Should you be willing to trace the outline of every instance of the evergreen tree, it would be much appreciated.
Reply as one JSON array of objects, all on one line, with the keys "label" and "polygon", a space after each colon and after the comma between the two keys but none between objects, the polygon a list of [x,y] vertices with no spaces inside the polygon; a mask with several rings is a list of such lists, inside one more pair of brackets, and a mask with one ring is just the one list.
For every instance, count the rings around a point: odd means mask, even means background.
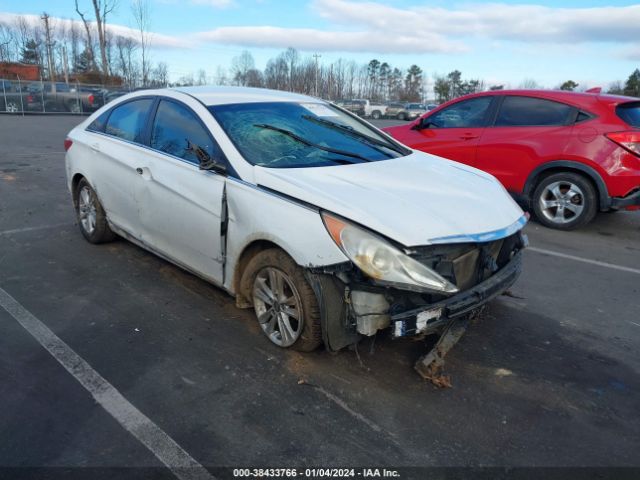
[{"label": "evergreen tree", "polygon": [[423,71],[416,65],[412,65],[408,70],[405,79],[405,100],[410,101],[417,102],[421,101],[422,93],[422,77]]},{"label": "evergreen tree", "polygon": [[39,64],[38,43],[33,39],[29,39],[26,43],[21,52],[21,62],[27,64]]},{"label": "evergreen tree", "polygon": [[632,96],[636,97],[640,97],[640,69],[636,69],[629,77],[626,82],[624,88],[624,95]]},{"label": "evergreen tree", "polygon": [[573,91],[580,85],[572,80],[568,80],[561,84],[560,86],[560,90],[569,91]]}]

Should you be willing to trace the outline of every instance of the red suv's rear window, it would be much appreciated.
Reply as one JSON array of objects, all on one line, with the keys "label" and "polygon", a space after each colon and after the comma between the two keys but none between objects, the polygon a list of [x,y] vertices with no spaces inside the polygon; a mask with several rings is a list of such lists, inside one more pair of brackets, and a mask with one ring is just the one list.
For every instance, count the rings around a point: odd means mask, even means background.
[{"label": "red suv's rear window", "polygon": [[630,102],[619,105],[616,108],[616,113],[623,121],[631,126],[636,127],[640,127],[640,101],[636,102]]}]

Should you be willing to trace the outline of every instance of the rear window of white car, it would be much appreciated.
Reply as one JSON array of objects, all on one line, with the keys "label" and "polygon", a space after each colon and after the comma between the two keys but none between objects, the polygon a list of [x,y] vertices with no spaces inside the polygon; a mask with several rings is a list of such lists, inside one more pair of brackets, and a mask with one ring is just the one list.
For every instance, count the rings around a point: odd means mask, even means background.
[{"label": "rear window of white car", "polygon": [[105,127],[105,133],[136,143],[141,143],[143,138],[149,111],[154,99],[146,98],[127,102],[113,109],[110,114]]}]

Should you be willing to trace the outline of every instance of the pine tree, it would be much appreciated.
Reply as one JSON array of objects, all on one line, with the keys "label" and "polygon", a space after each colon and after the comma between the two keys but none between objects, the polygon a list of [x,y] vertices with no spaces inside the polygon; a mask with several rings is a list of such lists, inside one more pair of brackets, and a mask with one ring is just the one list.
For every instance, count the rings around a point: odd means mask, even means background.
[{"label": "pine tree", "polygon": [[33,39],[29,39],[26,43],[21,52],[21,62],[27,64],[39,64],[38,43]]},{"label": "pine tree", "polygon": [[638,97],[640,97],[640,69],[636,69],[629,77],[626,82],[624,88],[624,95]]}]

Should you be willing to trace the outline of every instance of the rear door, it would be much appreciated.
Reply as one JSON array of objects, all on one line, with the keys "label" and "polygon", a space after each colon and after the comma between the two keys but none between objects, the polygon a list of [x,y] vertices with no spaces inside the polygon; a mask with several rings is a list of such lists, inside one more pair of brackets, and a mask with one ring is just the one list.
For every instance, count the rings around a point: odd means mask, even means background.
[{"label": "rear door", "polygon": [[401,140],[413,148],[470,165],[475,165],[476,148],[489,119],[492,105],[496,96],[483,96],[460,101],[423,118],[423,128],[406,133],[409,138]]},{"label": "rear door", "polygon": [[478,146],[475,166],[497,177],[510,192],[518,193],[522,191],[527,177],[536,166],[547,161],[560,160],[570,139],[573,120],[575,119],[576,109],[572,106],[548,99],[517,95],[507,95],[501,102],[493,125],[485,130]]},{"label": "rear door", "polygon": [[135,238],[140,238],[140,224],[138,206],[134,198],[134,187],[139,178],[135,168],[144,158],[149,149],[144,146],[148,116],[154,101],[150,96],[129,101],[116,106],[104,119],[104,123],[97,126],[92,130],[91,125],[87,133],[88,148],[95,161],[91,165],[93,172],[91,176],[96,190],[110,220]]},{"label": "rear door", "polygon": [[139,206],[144,241],[162,254],[216,282],[221,283],[224,261],[221,240],[221,216],[226,177],[217,173],[199,169],[198,148],[222,165],[226,163],[218,145],[192,108],[175,99],[161,98],[151,126],[149,150],[143,161],[137,164],[138,178],[135,194],[136,202]]}]

